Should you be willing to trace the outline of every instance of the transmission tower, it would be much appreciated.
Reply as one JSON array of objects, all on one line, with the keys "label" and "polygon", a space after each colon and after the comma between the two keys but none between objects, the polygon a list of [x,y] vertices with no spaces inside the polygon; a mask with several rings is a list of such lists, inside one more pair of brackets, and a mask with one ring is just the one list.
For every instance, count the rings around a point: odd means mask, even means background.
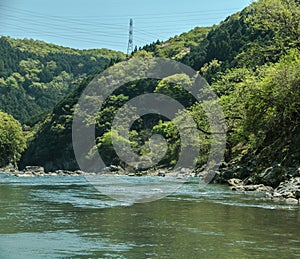
[{"label": "transmission tower", "polygon": [[130,23],[129,34],[129,38],[127,52],[128,55],[132,53],[133,51],[133,19],[130,19]]}]

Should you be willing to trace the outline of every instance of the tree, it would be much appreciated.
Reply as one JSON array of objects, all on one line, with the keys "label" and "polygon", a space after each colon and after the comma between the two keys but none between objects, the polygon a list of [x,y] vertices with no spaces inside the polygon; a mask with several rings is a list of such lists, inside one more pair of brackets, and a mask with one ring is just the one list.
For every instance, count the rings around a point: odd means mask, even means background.
[{"label": "tree", "polygon": [[189,90],[192,86],[192,82],[190,78],[185,74],[174,74],[174,75],[167,77],[160,81],[160,83],[159,83],[154,91],[156,93],[166,95],[174,99],[175,99],[183,105],[185,106],[189,106],[193,103],[193,99],[191,95],[187,90]]},{"label": "tree", "polygon": [[26,146],[26,140],[23,134],[21,124],[16,120],[12,116],[2,112],[0,112],[0,166],[3,167],[11,164],[15,166],[21,156],[21,153],[25,150]]}]

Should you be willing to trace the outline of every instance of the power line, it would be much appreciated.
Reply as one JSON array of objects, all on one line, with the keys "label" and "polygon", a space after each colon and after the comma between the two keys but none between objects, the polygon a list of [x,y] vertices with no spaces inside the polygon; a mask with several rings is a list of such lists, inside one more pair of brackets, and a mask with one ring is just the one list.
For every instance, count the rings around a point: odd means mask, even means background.
[{"label": "power line", "polygon": [[[148,16],[153,17],[165,17],[163,18],[170,16],[187,15],[188,14],[189,16],[193,14],[215,14],[220,12],[224,13],[225,11],[226,13],[238,11],[241,9],[239,8],[230,8],[226,9],[221,9],[200,10],[188,11],[184,11],[168,13],[158,13],[160,14],[155,13],[133,14],[131,14],[131,16],[138,17],[144,17]],[[50,15],[26,9],[13,7],[14,11],[25,12],[31,15],[38,15],[56,18],[68,20],[71,19],[89,19],[89,20],[93,18],[98,19],[102,17],[106,17],[110,19],[115,18],[128,18],[129,16],[130,15],[126,15],[120,16],[121,15],[113,16],[111,15],[107,16],[103,15],[103,12],[101,15],[93,16],[68,16],[66,15],[62,16],[54,15]],[[10,7],[2,3],[1,8],[4,9],[9,9],[9,11],[12,11]]]},{"label": "power line", "polygon": [[[1,16],[5,18],[4,21],[8,28],[13,28],[15,32],[24,33],[28,33],[32,35],[53,37],[61,39],[75,40],[99,45],[104,43],[120,47],[124,45],[126,35],[125,30],[125,24],[121,21],[123,16],[115,16],[118,19],[113,19],[113,16],[109,16],[109,22],[105,22],[105,15],[93,16],[62,16],[45,14],[18,8],[12,8],[2,5],[0,11]],[[221,15],[228,15],[228,11],[239,10],[236,8],[232,9],[224,9],[206,10],[175,13],[136,15],[137,27],[133,28],[133,24],[129,33],[128,50],[130,51],[133,47],[133,29],[138,33],[135,37],[140,42],[149,43],[158,39],[163,40],[177,34],[180,31],[191,29],[204,22],[214,21],[217,19],[225,19]],[[163,18],[165,22],[161,23],[159,17]],[[213,18],[210,15],[219,15]]]},{"label": "power line", "polygon": [[[89,25],[93,24],[104,25],[108,27],[110,26],[114,27],[123,26],[125,25],[121,23],[118,24],[114,23],[113,24],[109,23],[99,23],[99,19],[106,17],[104,16],[91,17],[79,16],[75,18],[71,16],[61,16],[45,14],[40,13],[17,8],[13,8],[13,12],[11,12],[12,10],[7,7],[1,8],[13,13],[18,13],[30,16],[30,17],[51,18],[51,20],[63,21],[75,23],[78,22]],[[143,21],[150,20],[150,21],[157,20],[157,17],[168,18],[176,18],[175,21],[182,20],[182,16],[186,18],[187,14],[189,14],[188,17],[195,17],[201,15],[201,17],[206,16],[227,14],[233,10],[239,10],[236,8],[232,9],[228,9],[205,11],[182,12],[178,13],[166,14],[154,14],[136,15],[134,16]],[[94,23],[83,21],[87,19],[91,20],[96,19]],[[126,16],[115,16],[117,18],[128,17]],[[108,17],[111,21],[113,17],[109,16]]]}]

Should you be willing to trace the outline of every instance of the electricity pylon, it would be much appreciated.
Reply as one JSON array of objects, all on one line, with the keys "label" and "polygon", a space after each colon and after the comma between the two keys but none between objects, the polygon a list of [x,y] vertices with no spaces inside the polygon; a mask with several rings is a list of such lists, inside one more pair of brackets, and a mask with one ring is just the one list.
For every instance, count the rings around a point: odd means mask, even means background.
[{"label": "electricity pylon", "polygon": [[133,19],[130,19],[130,23],[129,34],[129,38],[127,52],[128,55],[132,53],[133,51]]}]

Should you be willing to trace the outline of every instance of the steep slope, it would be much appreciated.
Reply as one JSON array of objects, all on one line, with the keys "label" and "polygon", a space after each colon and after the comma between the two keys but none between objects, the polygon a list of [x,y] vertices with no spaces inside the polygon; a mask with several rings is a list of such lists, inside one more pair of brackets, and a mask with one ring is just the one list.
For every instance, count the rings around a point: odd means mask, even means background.
[{"label": "steep slope", "polygon": [[151,53],[155,56],[159,57],[172,59],[179,60],[189,53],[194,48],[200,44],[206,37],[208,33],[212,28],[210,27],[196,27],[190,31],[183,33],[179,36],[175,36],[164,42],[157,41],[147,45],[146,45],[138,50],[144,50]]},{"label": "steep slope", "polygon": [[7,37],[0,37],[0,51],[1,55],[0,62],[0,109],[10,114],[23,123],[27,122],[32,117],[39,115],[52,109],[58,101],[73,89],[73,84],[87,74],[91,74],[104,68],[113,60],[121,60],[125,58],[125,54],[118,52],[105,49],[95,50],[78,50],[57,46],[53,44],[48,44],[44,42],[25,39],[24,40],[14,39]]},{"label": "steep slope", "polygon": [[198,46],[192,48],[189,54],[188,54],[181,59],[182,62],[191,65],[194,69],[198,70],[202,69],[209,82],[215,76],[218,71],[224,72],[227,68],[246,67],[253,69],[266,63],[271,62],[277,62],[282,55],[286,54],[288,49],[300,47],[299,38],[299,1],[291,0],[260,0],[246,8],[242,11],[229,17],[218,26],[212,29],[208,34],[205,40],[201,42]]},{"label": "steep slope", "polygon": [[59,103],[56,106],[52,112],[48,114],[45,120],[35,126],[34,134],[29,141],[30,146],[23,155],[20,165],[22,169],[26,165],[43,165],[47,171],[59,169],[77,169],[78,167],[73,152],[71,131],[72,123],[72,118],[75,104],[78,102],[80,95],[92,77],[90,77],[81,81],[80,85],[77,85],[73,91]]}]

